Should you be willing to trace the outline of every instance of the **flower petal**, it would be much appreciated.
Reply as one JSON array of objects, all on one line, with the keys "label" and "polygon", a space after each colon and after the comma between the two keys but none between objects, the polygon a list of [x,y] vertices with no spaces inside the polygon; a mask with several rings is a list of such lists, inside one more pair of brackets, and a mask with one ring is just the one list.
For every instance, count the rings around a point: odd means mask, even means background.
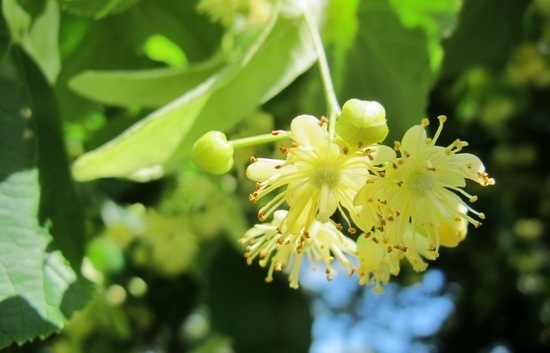
[{"label": "flower petal", "polygon": [[377,165],[389,162],[394,159],[396,158],[396,153],[394,149],[384,145],[376,145],[378,146],[371,147],[369,148],[375,151],[372,155],[373,159],[372,164]]},{"label": "flower petal", "polygon": [[293,140],[303,147],[312,147],[315,151],[326,147],[328,138],[328,134],[325,128],[321,126],[320,120],[313,116],[309,115],[301,115],[294,118],[291,123],[291,131],[293,136]]},{"label": "flower petal", "polygon": [[401,142],[402,148],[405,151],[414,156],[420,155],[426,146],[426,141],[427,137],[425,127],[421,125],[415,125],[407,130]]},{"label": "flower petal", "polygon": [[275,174],[280,172],[280,166],[286,162],[283,160],[263,158],[259,158],[247,167],[246,172],[247,177],[253,181],[262,182],[268,179]]}]

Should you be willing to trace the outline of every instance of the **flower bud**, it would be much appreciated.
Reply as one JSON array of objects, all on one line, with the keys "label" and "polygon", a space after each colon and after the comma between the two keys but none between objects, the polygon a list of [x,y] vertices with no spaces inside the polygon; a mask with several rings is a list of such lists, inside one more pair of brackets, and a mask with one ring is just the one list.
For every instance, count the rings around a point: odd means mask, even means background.
[{"label": "flower bud", "polygon": [[384,107],[379,103],[375,101],[365,101],[357,99],[351,99],[346,101],[342,108],[342,112],[337,121],[335,127],[335,131],[344,141],[350,145],[359,147],[381,142],[385,139],[389,131],[386,121]]},{"label": "flower bud", "polygon": [[447,220],[442,222],[439,226],[439,237],[441,246],[450,247],[456,247],[466,236],[467,232],[467,228],[468,222],[462,218],[457,219]]},{"label": "flower bud", "polygon": [[223,174],[228,172],[232,168],[234,161],[233,157],[234,151],[232,144],[228,142],[225,134],[219,131],[209,131],[198,139],[193,146],[191,153],[191,159],[196,166],[205,171],[214,174]]}]

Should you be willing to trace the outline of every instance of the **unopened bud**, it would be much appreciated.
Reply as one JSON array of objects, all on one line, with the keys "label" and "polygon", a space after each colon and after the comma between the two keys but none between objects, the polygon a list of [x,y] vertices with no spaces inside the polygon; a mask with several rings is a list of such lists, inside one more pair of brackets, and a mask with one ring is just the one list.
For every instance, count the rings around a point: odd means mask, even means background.
[{"label": "unopened bud", "polygon": [[232,144],[228,142],[225,134],[219,131],[209,131],[198,139],[193,146],[191,153],[191,159],[196,166],[205,171],[214,174],[223,174],[228,172],[232,168],[234,161],[233,157],[234,151]]},{"label": "unopened bud", "polygon": [[352,146],[366,146],[383,141],[386,137],[389,131],[386,121],[384,107],[379,103],[375,101],[367,101],[356,99],[351,99],[346,101],[342,108],[342,112],[337,121],[335,127],[335,132],[347,143]]}]

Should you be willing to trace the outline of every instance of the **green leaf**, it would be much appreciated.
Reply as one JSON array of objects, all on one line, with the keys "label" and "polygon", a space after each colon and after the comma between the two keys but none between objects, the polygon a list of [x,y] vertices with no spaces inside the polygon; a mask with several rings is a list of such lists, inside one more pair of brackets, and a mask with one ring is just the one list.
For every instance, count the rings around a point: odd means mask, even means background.
[{"label": "green leaf", "polygon": [[72,13],[83,16],[89,16],[98,19],[103,17],[121,12],[134,5],[141,0],[60,0],[60,3],[63,9]]},{"label": "green leaf", "polygon": [[58,43],[59,25],[60,19],[58,6],[56,0],[47,0],[43,13],[33,19],[30,14],[25,11],[25,9],[18,4],[17,0],[4,0],[2,3],[3,14],[10,31],[13,41],[21,46],[40,68],[47,78],[49,83],[53,84],[56,80],[61,68],[61,62],[58,47]]},{"label": "green leaf", "polygon": [[189,63],[184,53],[179,46],[164,36],[159,34],[155,34],[149,37],[148,37],[144,45],[145,54],[152,60],[165,63],[171,67],[184,67]]},{"label": "green leaf", "polygon": [[133,70],[159,68],[159,62],[154,62],[146,54],[145,44],[150,36],[159,35],[165,37],[181,49],[190,63],[198,63],[210,58],[219,48],[222,29],[211,24],[206,16],[199,16],[195,10],[196,0],[177,1],[169,0],[156,0],[152,1],[142,1],[122,13],[96,20],[90,18],[64,15],[60,35],[63,69],[55,88],[63,119],[74,122],[81,122],[91,115],[104,113],[100,105],[74,93],[68,86],[68,81],[83,72],[113,70],[114,74],[122,69],[125,74]]},{"label": "green leaf", "polygon": [[163,105],[194,88],[218,71],[224,63],[217,58],[213,60],[185,68],[167,68],[133,71],[87,71],[75,77],[69,81],[69,87],[76,92],[86,97],[109,105],[155,107]]},{"label": "green leaf", "polygon": [[327,44],[327,51],[330,56],[331,66],[335,88],[338,92],[342,87],[342,75],[345,70],[346,58],[347,52],[352,48],[359,26],[357,12],[360,1],[356,0],[341,1],[339,0],[330,0],[325,11],[326,17],[322,30],[323,41]]},{"label": "green leaf", "polygon": [[347,69],[341,97],[352,97],[365,100],[374,100],[379,102],[385,107],[390,133],[387,140],[400,140],[404,132],[411,126],[418,123],[424,115],[430,89],[435,79],[431,66],[424,33],[418,29],[410,29],[403,26],[387,0],[373,0],[361,2],[358,15],[360,20],[359,30],[354,48],[348,56]]},{"label": "green leaf", "polygon": [[[56,145],[53,131],[44,131],[45,127],[55,126],[40,120],[53,118],[48,106],[44,105],[37,96],[51,97],[49,86],[38,70],[22,52],[16,51],[19,55],[17,60],[27,73],[17,81],[1,78],[9,75],[0,75],[0,138],[0,333],[0,349],[15,343],[22,344],[37,337],[44,337],[60,329],[74,311],[82,308],[90,295],[90,285],[78,275],[67,259],[71,259],[74,265],[79,265],[81,260],[79,246],[74,239],[82,241],[83,225],[79,212],[75,194],[68,182],[67,164],[58,162],[65,160],[64,150],[59,150],[60,145]],[[24,85],[24,91],[19,91],[22,81]]]},{"label": "green leaf", "polygon": [[419,28],[423,30],[427,36],[428,42],[427,42],[432,68],[435,71],[439,68],[442,61],[444,52],[441,43],[442,39],[450,36],[454,30],[458,21],[458,14],[462,4],[462,0],[433,0],[429,1],[421,0],[390,0],[389,2],[405,27],[410,28]]},{"label": "green leaf", "polygon": [[157,178],[180,167],[183,159],[188,155],[195,140],[205,132],[214,129],[223,131],[233,125],[260,104],[265,102],[279,92],[313,64],[316,56],[306,24],[297,9],[291,9],[295,11],[284,11],[276,12],[258,36],[242,49],[242,54],[220,71],[194,89],[156,111],[109,143],[83,155],[73,164],[73,176],[81,181],[104,177],[123,177],[141,181]]}]

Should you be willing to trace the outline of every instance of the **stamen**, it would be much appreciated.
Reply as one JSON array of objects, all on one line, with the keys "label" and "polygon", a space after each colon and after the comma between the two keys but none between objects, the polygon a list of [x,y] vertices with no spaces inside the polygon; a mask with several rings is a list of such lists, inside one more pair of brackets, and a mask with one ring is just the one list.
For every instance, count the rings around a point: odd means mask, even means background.
[{"label": "stamen", "polygon": [[441,132],[443,128],[443,126],[446,120],[446,117],[441,115],[442,116],[438,116],[439,124],[438,128],[433,138],[433,144],[435,144],[440,135]]},{"label": "stamen", "polygon": [[321,186],[319,202],[319,210],[318,217],[321,222],[327,222],[332,214],[328,214],[328,208],[330,189],[329,185],[327,183],[323,183]]},{"label": "stamen", "polygon": [[400,149],[401,145],[402,144],[398,141],[394,141],[394,150],[397,151]]}]

